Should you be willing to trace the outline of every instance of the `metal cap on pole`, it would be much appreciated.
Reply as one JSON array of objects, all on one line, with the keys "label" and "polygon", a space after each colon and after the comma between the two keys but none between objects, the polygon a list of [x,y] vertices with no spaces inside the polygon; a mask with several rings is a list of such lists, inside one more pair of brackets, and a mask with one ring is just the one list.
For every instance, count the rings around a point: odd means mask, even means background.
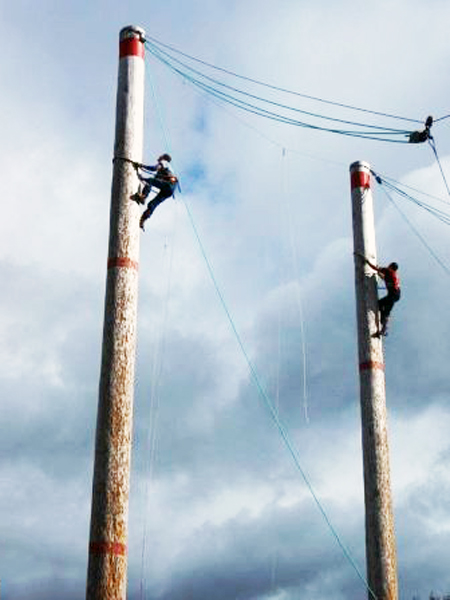
[{"label": "metal cap on pole", "polygon": [[116,123],[110,215],[110,226],[102,354],[96,437],[86,600],[126,600],[128,513],[136,336],[139,248],[138,206],[129,200],[137,185],[137,178],[131,161],[142,162],[144,109],[144,32],[140,27],[131,26],[121,29],[119,44],[119,66],[116,111]]},{"label": "metal cap on pole", "polygon": [[366,548],[367,578],[370,589],[369,598],[380,600],[398,600],[395,536],[391,494],[385,386],[385,371],[382,342],[379,332],[379,316],[376,272],[367,264],[363,257],[376,265],[377,261],[370,166],[364,162],[356,162],[350,165],[352,205],[357,318],[363,458],[366,525]]}]

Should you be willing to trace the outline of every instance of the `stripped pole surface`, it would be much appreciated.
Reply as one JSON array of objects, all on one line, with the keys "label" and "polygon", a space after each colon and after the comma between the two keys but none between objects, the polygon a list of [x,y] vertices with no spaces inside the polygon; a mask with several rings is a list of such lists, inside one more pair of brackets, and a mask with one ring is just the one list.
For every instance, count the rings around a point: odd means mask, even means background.
[{"label": "stripped pole surface", "polygon": [[[366,525],[366,557],[368,582],[371,590],[378,600],[398,600],[396,551],[391,492],[385,385],[385,371],[381,336],[377,335],[380,327],[378,308],[377,280],[375,272],[358,255],[366,256],[373,264],[377,263],[372,194],[370,186],[370,167],[367,163],[357,162],[350,165],[352,202],[357,317],[363,458]],[[369,591],[369,598],[373,600],[373,595]]]},{"label": "stripped pole surface", "polygon": [[136,191],[137,180],[132,164],[116,157],[127,158],[138,162],[142,161],[144,100],[144,31],[131,25],[121,30],[119,44],[119,64],[116,115],[116,125],[110,217],[110,228],[101,368],[96,437],[86,600],[126,600],[128,513],[136,336],[139,247],[138,206],[130,200],[130,195]]}]

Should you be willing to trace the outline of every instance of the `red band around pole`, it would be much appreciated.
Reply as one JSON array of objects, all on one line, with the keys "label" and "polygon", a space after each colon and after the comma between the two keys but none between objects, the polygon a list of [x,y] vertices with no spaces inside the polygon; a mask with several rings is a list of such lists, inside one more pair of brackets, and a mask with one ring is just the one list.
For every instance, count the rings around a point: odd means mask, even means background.
[{"label": "red band around pole", "polygon": [[120,53],[119,51],[120,58],[131,56],[136,56],[144,59],[144,54],[145,50],[143,42],[137,37],[127,38],[120,42]]},{"label": "red band around pole", "polygon": [[351,189],[353,190],[358,187],[366,188],[370,188],[370,173],[361,169],[360,171],[353,171],[351,174]]},{"label": "red band around pole", "polygon": [[90,542],[89,548],[90,554],[98,555],[111,554],[115,556],[125,556],[127,553],[127,549],[126,545],[121,543],[115,542]]},{"label": "red band around pole", "polygon": [[118,267],[122,267],[135,269],[137,271],[139,267],[139,263],[127,257],[113,257],[108,259],[108,269]]},{"label": "red band around pole", "polygon": [[385,367],[383,363],[375,361],[368,361],[366,362],[360,363],[359,367],[360,371],[378,369],[384,371]]}]

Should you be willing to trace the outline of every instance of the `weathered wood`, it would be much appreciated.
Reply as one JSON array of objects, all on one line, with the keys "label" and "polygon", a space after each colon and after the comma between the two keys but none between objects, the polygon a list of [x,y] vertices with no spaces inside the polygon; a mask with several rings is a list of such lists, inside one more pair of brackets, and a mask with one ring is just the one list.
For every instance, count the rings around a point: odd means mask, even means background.
[{"label": "weathered wood", "polygon": [[385,372],[382,339],[378,334],[380,328],[378,306],[377,281],[375,271],[368,266],[360,255],[369,259],[373,264],[377,264],[372,195],[370,185],[370,167],[366,163],[356,162],[350,166],[351,178],[356,298],[360,383],[360,392],[366,524],[366,551],[367,577],[370,589],[369,598],[373,600],[373,593],[378,600],[397,600],[398,596],[396,550],[391,492],[385,385]]},{"label": "weathered wood", "polygon": [[141,162],[143,144],[144,88],[144,33],[142,29],[130,26],[120,31],[118,87],[117,92],[115,142],[110,217],[110,226],[102,354],[96,437],[88,569],[86,599],[91,600],[125,600],[127,580],[127,549],[129,492],[136,337],[139,249],[138,206],[130,200],[130,195],[136,191],[137,179],[132,164],[122,158]]}]

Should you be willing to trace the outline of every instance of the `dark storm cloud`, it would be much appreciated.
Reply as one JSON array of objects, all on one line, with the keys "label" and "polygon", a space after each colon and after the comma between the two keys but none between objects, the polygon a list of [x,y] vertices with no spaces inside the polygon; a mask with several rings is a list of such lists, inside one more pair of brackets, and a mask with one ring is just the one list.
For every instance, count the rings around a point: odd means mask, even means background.
[{"label": "dark storm cloud", "polygon": [[313,406],[316,399],[320,399],[320,413],[314,412],[314,419],[334,419],[337,412],[347,407],[357,391],[357,356],[352,254],[349,240],[343,240],[331,246],[310,272],[306,272],[303,289],[294,285],[286,288],[284,299],[264,310],[256,327],[259,344],[258,364],[263,365],[264,371],[272,374],[271,390],[278,386],[276,394],[280,399],[280,410],[285,411],[290,423],[299,426],[304,416],[298,409],[306,390],[306,395]]},{"label": "dark storm cloud", "polygon": [[[450,526],[450,512],[446,499],[449,493],[450,485],[446,466],[449,454],[449,447],[446,452],[427,475],[426,479],[419,484],[414,484],[410,487],[408,496],[398,506],[396,512],[396,522],[399,564],[404,589],[408,591],[408,597],[412,598],[414,594],[425,600],[431,591],[444,595],[450,593],[450,579],[444,567],[446,563],[446,554],[444,550]],[[413,539],[417,543],[410,543]]]},{"label": "dark storm cloud", "polygon": [[[277,470],[280,464],[291,464],[267,402],[279,412],[281,420],[292,435],[306,427],[303,405],[303,365],[301,333],[297,310],[286,311],[285,300],[269,308],[265,308],[247,335],[256,347],[253,363],[258,379],[256,383],[243,355],[237,350],[239,359],[245,367],[234,398],[230,398],[225,405],[219,402],[224,381],[238,375],[219,360],[222,351],[211,336],[182,337],[169,330],[164,343],[164,371],[158,380],[158,410],[157,421],[158,455],[155,472],[160,476],[188,470],[196,473],[196,485],[210,485],[225,473],[229,478],[256,477]],[[340,418],[338,411],[357,407],[357,392],[354,348],[343,348],[344,340],[348,341],[350,334],[336,324],[332,307],[333,301],[338,313],[346,312],[344,306],[353,313],[353,304],[345,297],[333,296],[326,286],[320,303],[316,303],[317,318],[313,318],[308,334],[314,339],[327,337],[329,343],[316,348],[308,346],[307,385],[314,422],[324,427]],[[145,464],[145,440],[150,426],[152,370],[149,353],[145,365],[138,361],[138,392],[136,402],[136,425],[138,468]],[[280,337],[279,310],[283,311],[282,332],[287,334],[281,358],[277,349]],[[145,347],[149,341],[143,333],[139,346]],[[286,299],[292,304],[296,297]]]},{"label": "dark storm cloud", "polygon": [[[265,408],[255,388],[246,377],[242,383],[240,395],[228,405],[223,406],[218,400],[223,380],[231,375],[218,361],[221,352],[210,339],[192,337],[185,338],[169,333],[166,345],[167,357],[158,410],[158,450],[157,473],[162,475],[188,469],[209,480],[218,477],[218,473],[250,471],[265,469],[267,458],[278,443],[276,436],[266,436],[272,427]],[[150,395],[138,395],[136,425],[140,445],[144,444],[145,436],[150,424],[146,418],[150,413]]]},{"label": "dark storm cloud", "polygon": [[[364,586],[346,562],[337,546],[329,543],[329,535],[308,500],[290,508],[271,506],[255,518],[243,513],[220,527],[206,524],[179,550],[177,559],[170,576],[171,583],[167,585],[167,591],[158,597],[162,599],[194,598],[203,599],[214,597],[220,600],[230,598],[246,600],[271,597],[284,588],[297,597],[312,598],[321,590],[320,594],[333,589],[337,581],[351,589],[353,594],[364,593]],[[350,528],[361,527],[353,518]],[[343,579],[340,571],[344,568],[345,575]],[[341,598],[340,594],[335,592],[335,598]]]},{"label": "dark storm cloud", "polygon": [[11,600],[14,598],[18,600],[25,600],[32,598],[39,600],[54,600],[63,597],[67,600],[78,600],[81,596],[83,591],[76,582],[71,582],[69,578],[57,574],[63,571],[56,560],[53,565],[54,572],[46,581],[36,580],[37,581],[30,580],[19,585],[8,585],[8,582],[2,584],[2,595],[7,600]]}]

